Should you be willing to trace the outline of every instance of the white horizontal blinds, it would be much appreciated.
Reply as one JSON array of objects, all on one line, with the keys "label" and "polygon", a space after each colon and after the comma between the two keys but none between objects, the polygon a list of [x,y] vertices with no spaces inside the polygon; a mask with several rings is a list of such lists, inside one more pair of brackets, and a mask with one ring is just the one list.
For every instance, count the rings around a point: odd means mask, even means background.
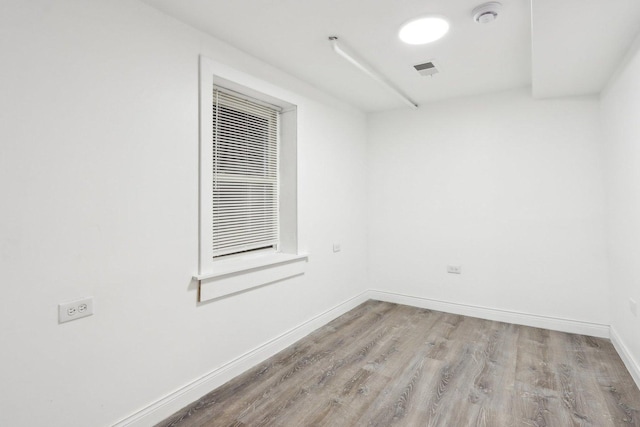
[{"label": "white horizontal blinds", "polygon": [[213,105],[213,257],[255,249],[275,246],[278,242],[278,133],[279,111],[268,107],[214,88]]}]

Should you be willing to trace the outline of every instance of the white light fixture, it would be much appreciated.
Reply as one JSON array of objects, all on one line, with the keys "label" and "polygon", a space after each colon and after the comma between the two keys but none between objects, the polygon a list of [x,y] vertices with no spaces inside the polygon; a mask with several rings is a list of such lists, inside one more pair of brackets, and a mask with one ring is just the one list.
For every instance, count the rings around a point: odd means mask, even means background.
[{"label": "white light fixture", "polygon": [[443,37],[449,30],[449,23],[443,18],[431,16],[433,17],[424,17],[410,21],[402,26],[398,34],[399,38],[405,43],[413,45],[426,44],[437,40]]},{"label": "white light fixture", "polygon": [[339,45],[337,36],[332,36],[328,38],[332,45],[333,51],[352,65],[379,83],[390,92],[399,98],[407,105],[413,109],[417,109],[418,105],[399,90],[392,85],[389,81],[363,60],[356,57],[356,55],[346,50],[344,46]]}]

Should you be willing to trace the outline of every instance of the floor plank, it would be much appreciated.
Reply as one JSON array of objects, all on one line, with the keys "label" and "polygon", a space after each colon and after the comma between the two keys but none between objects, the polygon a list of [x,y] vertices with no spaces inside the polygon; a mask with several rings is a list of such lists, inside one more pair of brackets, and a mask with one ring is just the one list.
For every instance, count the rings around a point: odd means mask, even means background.
[{"label": "floor plank", "polygon": [[640,426],[640,393],[609,340],[490,321],[377,301],[368,301],[326,325],[264,362],[222,386],[160,423],[156,427],[251,426],[474,426],[480,427],[511,426]]}]

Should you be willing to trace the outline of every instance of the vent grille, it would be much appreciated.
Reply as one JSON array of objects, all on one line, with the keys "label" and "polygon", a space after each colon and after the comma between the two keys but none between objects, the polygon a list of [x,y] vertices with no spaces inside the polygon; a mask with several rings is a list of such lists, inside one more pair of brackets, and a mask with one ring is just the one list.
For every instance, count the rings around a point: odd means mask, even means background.
[{"label": "vent grille", "polygon": [[414,65],[414,67],[419,74],[423,76],[431,76],[439,72],[435,65],[432,61],[428,61],[430,62],[421,63],[423,64]]}]

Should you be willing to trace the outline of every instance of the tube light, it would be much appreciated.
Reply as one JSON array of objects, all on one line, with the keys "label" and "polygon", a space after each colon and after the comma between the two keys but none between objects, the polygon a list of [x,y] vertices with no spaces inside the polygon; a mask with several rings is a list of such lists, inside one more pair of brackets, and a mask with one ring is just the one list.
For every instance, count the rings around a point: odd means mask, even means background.
[{"label": "tube light", "polygon": [[362,60],[358,58],[352,53],[351,53],[342,46],[338,44],[338,38],[334,36],[328,38],[332,45],[333,51],[352,65],[379,83],[391,93],[395,95],[411,108],[413,109],[417,109],[418,105],[396,88],[385,78],[372,67]]}]

